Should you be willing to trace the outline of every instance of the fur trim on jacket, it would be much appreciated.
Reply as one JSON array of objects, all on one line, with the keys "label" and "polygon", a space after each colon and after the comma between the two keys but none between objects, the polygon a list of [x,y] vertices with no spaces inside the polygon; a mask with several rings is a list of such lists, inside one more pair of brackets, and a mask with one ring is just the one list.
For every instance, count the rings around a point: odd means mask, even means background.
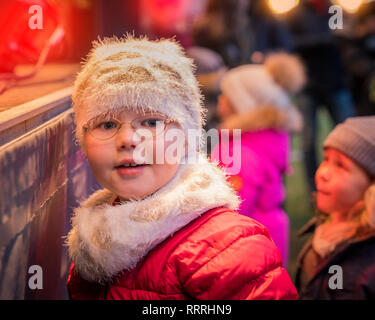
[{"label": "fur trim on jacket", "polygon": [[106,189],[97,191],[77,208],[72,219],[72,229],[66,238],[70,256],[77,270],[84,279],[103,283],[122,271],[133,269],[140,260],[153,248],[175,232],[210,209],[223,206],[234,210],[238,208],[240,200],[226,180],[224,172],[214,164],[209,162],[204,156],[200,156],[197,164],[181,164],[174,178],[155,193],[141,200],[132,200],[113,207],[112,203],[118,196]]}]

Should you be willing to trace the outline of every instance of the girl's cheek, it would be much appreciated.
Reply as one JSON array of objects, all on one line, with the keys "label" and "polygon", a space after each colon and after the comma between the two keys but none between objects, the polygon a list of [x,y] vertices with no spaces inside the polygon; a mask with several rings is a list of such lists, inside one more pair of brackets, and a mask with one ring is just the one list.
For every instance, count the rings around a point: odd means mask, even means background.
[{"label": "girl's cheek", "polygon": [[153,155],[153,163],[156,164],[164,164],[166,160],[165,157],[166,149],[168,145],[168,142],[161,138],[159,138],[154,141],[153,142],[151,146],[150,144],[150,149],[152,149]]},{"label": "girl's cheek", "polygon": [[320,167],[319,167],[315,174],[315,183],[318,184],[318,182],[320,179]]},{"label": "girl's cheek", "polygon": [[182,130],[175,130],[168,133],[167,138],[164,142],[164,148],[157,148],[159,151],[164,153],[164,162],[171,165],[175,165],[180,163],[182,158],[186,154],[187,150],[187,146],[185,134]]},{"label": "girl's cheek", "polygon": [[136,162],[139,163],[154,164],[155,162],[155,141],[151,140],[145,140],[138,144],[133,153],[133,157]]}]

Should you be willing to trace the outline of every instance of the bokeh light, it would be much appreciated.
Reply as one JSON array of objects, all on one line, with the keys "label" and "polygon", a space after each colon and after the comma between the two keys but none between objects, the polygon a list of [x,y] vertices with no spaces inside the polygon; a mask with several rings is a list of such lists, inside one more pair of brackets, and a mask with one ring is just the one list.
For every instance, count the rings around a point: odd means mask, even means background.
[{"label": "bokeh light", "polygon": [[272,11],[277,14],[282,14],[287,12],[291,10],[296,7],[299,3],[299,0],[268,0],[268,4]]},{"label": "bokeh light", "polygon": [[354,13],[357,12],[360,7],[363,3],[365,1],[361,0],[337,0],[336,3],[340,6],[346,11],[350,13]]}]

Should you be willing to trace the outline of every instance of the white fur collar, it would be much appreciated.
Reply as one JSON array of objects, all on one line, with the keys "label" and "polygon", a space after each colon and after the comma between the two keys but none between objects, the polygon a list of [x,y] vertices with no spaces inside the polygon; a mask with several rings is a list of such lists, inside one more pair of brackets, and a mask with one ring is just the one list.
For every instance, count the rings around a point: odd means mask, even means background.
[{"label": "white fur collar", "polygon": [[108,190],[99,190],[77,208],[72,219],[72,228],[67,237],[67,244],[69,248],[69,253],[75,267],[83,278],[90,281],[105,282],[123,270],[130,270],[154,247],[175,232],[210,209],[223,206],[236,210],[239,205],[239,198],[226,182],[224,172],[214,164],[209,163],[206,157],[200,156],[198,164],[181,164],[175,176],[169,183],[147,198],[140,200],[134,200],[115,206],[111,205],[117,196]]}]

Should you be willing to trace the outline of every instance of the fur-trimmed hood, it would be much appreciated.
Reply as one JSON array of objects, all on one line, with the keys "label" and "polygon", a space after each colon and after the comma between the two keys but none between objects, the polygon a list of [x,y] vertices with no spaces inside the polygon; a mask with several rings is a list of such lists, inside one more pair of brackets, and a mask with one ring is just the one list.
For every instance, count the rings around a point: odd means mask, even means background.
[{"label": "fur-trimmed hood", "polygon": [[233,190],[226,181],[224,172],[213,163],[209,162],[206,157],[200,155],[198,163],[190,164],[181,164],[174,178],[155,193],[142,200],[132,200],[113,207],[112,203],[118,197],[109,190],[99,190],[77,208],[72,219],[72,229],[66,238],[70,256],[81,276],[88,281],[104,282],[109,280],[121,271],[131,269],[153,248],[175,232],[207,211],[214,208],[224,206],[234,210],[238,209],[240,200]]}]

